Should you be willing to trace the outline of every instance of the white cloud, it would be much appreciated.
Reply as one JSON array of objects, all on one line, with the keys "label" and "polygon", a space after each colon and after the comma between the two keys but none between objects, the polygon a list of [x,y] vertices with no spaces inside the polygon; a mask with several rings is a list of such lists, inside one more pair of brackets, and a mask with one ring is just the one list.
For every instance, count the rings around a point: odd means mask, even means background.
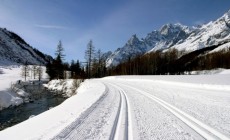
[{"label": "white cloud", "polygon": [[33,26],[40,28],[53,29],[66,29],[68,28],[64,26],[50,25],[41,25],[37,24]]}]

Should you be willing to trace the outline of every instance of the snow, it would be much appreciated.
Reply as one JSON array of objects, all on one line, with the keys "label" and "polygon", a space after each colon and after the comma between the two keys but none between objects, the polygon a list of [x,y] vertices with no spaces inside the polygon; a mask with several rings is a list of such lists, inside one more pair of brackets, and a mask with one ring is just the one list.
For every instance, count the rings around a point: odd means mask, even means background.
[{"label": "snow", "polygon": [[3,72],[3,74],[0,74],[0,109],[9,107],[10,105],[14,106],[23,103],[23,99],[21,98],[13,92],[10,89],[12,82],[17,82],[15,81],[20,80],[22,79],[20,73],[21,70],[19,66],[8,66],[6,67],[0,67],[0,68]]},{"label": "snow", "polygon": [[89,81],[85,81],[78,90],[77,92],[78,94],[66,100],[60,105],[51,109],[51,110],[45,112],[37,116],[35,116],[26,121],[0,132],[0,139],[48,139],[53,137],[54,136],[64,128],[62,127],[66,127],[77,118],[78,118],[99,99],[103,96],[105,90],[105,86],[102,84],[98,82]]},{"label": "snow", "polygon": [[15,34],[5,29],[0,28],[0,65],[7,65],[11,64],[11,65],[19,63],[21,64],[26,62],[26,61],[30,64],[35,64],[39,65],[40,64],[44,64],[49,60],[50,56],[45,55],[45,54],[42,56],[38,53],[29,45],[18,36]]},{"label": "snow", "polygon": [[161,51],[165,52],[171,49],[176,49],[182,52],[187,53],[198,50],[203,48],[210,47],[216,45],[220,45],[209,53],[217,52],[230,47],[229,39],[230,35],[230,22],[229,11],[221,17],[216,20],[203,25],[200,27],[188,27],[179,23],[175,24],[167,24],[162,26],[159,30],[155,30],[150,33],[143,39],[139,40],[135,35],[130,38],[124,46],[120,48],[115,51],[110,55],[108,57],[106,61],[106,67],[116,66],[117,65],[128,60],[128,58],[132,58],[139,55],[143,55],[149,53],[157,51]]},{"label": "snow", "polygon": [[[5,66],[0,66],[0,70],[2,71],[2,74],[0,74],[0,110],[1,110],[10,106],[17,106],[23,103],[23,101],[22,97],[28,96],[29,93],[27,93],[22,90],[18,89],[16,94],[14,91],[16,90],[12,91],[11,86],[12,84],[17,82],[19,80],[23,81],[24,80],[21,76],[21,67],[18,65],[3,65]],[[45,71],[45,67],[43,67],[43,79],[42,77],[43,81],[47,76],[44,72]],[[28,77],[30,81],[32,78]]]},{"label": "snow", "polygon": [[230,74],[230,70],[229,69],[225,69],[219,68],[218,69],[208,70],[194,71],[187,73],[185,74],[199,75],[206,75],[221,74]]},{"label": "snow", "polygon": [[163,26],[160,30],[151,32],[143,39],[139,40],[137,36],[135,35],[132,36],[122,48],[119,48],[114,52],[110,55],[108,57],[106,61],[106,67],[109,67],[118,65],[119,63],[127,61],[129,58],[133,58],[140,55],[144,55],[146,53],[153,51],[168,49],[170,47],[176,44],[177,42],[182,41],[187,37],[192,30],[188,27],[178,23],[176,24],[167,24]]},{"label": "snow", "polygon": [[48,88],[50,90],[51,90],[63,93],[64,94],[68,97],[70,97],[75,94],[75,91],[77,87],[76,86],[80,85],[81,80],[77,80],[76,82],[78,83],[73,83],[76,81],[73,79],[67,79],[63,80],[51,80],[48,84],[44,84],[44,86]]},{"label": "snow", "polygon": [[230,49],[230,43],[225,43],[227,44],[224,44],[213,50],[208,53],[212,53],[217,52],[228,49],[229,47]]},{"label": "snow", "polygon": [[[206,75],[181,75],[149,76],[114,76],[97,79],[87,80],[81,84],[80,88],[77,90],[77,94],[69,98],[60,105],[39,115],[33,117],[17,125],[0,132],[0,139],[230,139],[230,111],[230,70],[219,69],[214,72],[209,71],[205,71]],[[61,84],[58,84],[58,81],[54,81],[49,87],[61,88]],[[70,81],[67,85],[71,85]]]},{"label": "snow", "polygon": [[174,48],[180,51],[185,51],[189,52],[201,49],[207,47],[220,44],[224,42],[227,44],[222,45],[211,52],[214,52],[219,51],[226,48],[229,48],[229,43],[227,43],[230,35],[229,28],[229,13],[227,13],[223,15],[223,16],[216,20],[203,25],[199,28],[195,29],[193,33],[181,43],[175,45],[171,48]]}]

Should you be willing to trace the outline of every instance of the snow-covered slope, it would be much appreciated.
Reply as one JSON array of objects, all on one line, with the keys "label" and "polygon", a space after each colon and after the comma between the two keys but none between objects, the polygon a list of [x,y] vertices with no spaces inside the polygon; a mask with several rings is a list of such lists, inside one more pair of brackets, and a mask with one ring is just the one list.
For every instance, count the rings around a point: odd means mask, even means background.
[{"label": "snow-covered slope", "polygon": [[49,60],[53,58],[49,56],[42,53],[36,49],[33,48],[29,45],[20,37],[16,34],[5,29],[0,28],[0,65],[11,65],[17,63],[25,63],[26,61],[30,64],[44,64]]},{"label": "snow-covered slope", "polygon": [[124,46],[125,47],[119,48],[113,53],[109,56],[106,62],[107,67],[112,66],[118,65],[119,63],[127,60],[134,57],[134,56],[141,55],[150,49],[144,42],[139,40],[136,35],[133,35]]},{"label": "snow-covered slope", "polygon": [[122,48],[119,48],[113,53],[109,56],[106,62],[107,63],[106,67],[114,66],[118,65],[120,63],[136,57],[136,56],[145,54],[146,52],[160,50],[166,49],[174,45],[187,37],[191,31],[188,27],[180,24],[167,24],[161,27],[161,29],[157,31],[156,30],[148,34],[145,39],[139,40],[138,37],[134,34]]},{"label": "snow-covered slope", "polygon": [[[215,21],[212,21],[202,26],[198,29],[193,31],[187,39],[185,39],[182,43],[174,45],[173,48],[180,50],[184,50],[187,52],[189,52],[201,49],[207,47],[215,45],[221,45],[219,48],[223,49],[228,47],[230,46],[228,43],[227,47],[225,44],[230,42],[230,11],[229,11],[226,13],[221,17]],[[224,47],[221,46],[223,45]]]},{"label": "snow-covered slope", "polygon": [[184,51],[187,53],[207,47],[215,45],[218,45],[218,48],[215,49],[215,51],[219,51],[221,49],[227,48],[230,46],[228,42],[230,42],[230,11],[229,11],[215,21],[212,21],[200,27],[189,27],[179,24],[180,23],[174,24],[168,24],[164,25],[161,29],[153,31],[147,35],[144,39],[140,40],[134,34],[123,47],[118,49],[110,55],[107,59],[107,67],[115,66],[122,62],[126,61],[130,58],[133,58],[139,55],[144,55],[145,53],[157,51],[166,51],[170,48],[174,48],[180,51]]}]

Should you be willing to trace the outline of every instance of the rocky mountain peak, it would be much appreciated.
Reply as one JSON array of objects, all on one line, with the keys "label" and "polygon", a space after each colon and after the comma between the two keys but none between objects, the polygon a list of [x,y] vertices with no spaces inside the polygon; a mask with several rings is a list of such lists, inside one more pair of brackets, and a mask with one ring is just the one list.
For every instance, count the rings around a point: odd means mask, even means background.
[{"label": "rocky mountain peak", "polygon": [[221,17],[215,21],[212,21],[199,27],[193,27],[191,28],[187,26],[183,25],[179,23],[173,24],[166,24],[162,26],[159,30],[155,30],[148,34],[144,39],[140,40],[138,38],[136,35],[133,35],[127,42],[124,46],[117,50],[108,57],[107,62],[107,67],[111,66],[115,66],[127,60],[127,58],[133,58],[139,55],[143,55],[149,52],[156,51],[166,51],[170,48],[174,48],[180,51],[184,51],[188,53],[197,50],[207,47],[220,44],[222,45],[230,42],[229,37],[230,39],[230,10]]},{"label": "rocky mountain peak", "polygon": [[169,36],[180,33],[181,32],[189,33],[190,32],[190,28],[187,26],[183,25],[179,23],[175,23],[177,24],[169,24],[163,25],[159,31],[161,35],[165,36]]},{"label": "rocky mountain peak", "polygon": [[132,34],[132,37],[128,40],[127,44],[130,45],[134,45],[139,43],[140,41],[136,35],[135,33],[133,36]]}]

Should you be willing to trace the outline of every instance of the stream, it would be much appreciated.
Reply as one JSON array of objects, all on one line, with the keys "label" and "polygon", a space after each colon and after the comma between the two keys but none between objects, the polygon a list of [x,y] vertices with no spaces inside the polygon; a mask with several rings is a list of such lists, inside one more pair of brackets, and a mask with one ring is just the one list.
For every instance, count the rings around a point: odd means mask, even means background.
[{"label": "stream", "polygon": [[24,100],[28,103],[23,103],[22,105],[8,108],[0,111],[0,131],[24,121],[35,115],[37,115],[54,107],[62,103],[66,98],[65,99],[62,95],[53,93],[47,90],[41,85],[27,85],[23,87],[26,92],[31,94],[27,100]]}]

